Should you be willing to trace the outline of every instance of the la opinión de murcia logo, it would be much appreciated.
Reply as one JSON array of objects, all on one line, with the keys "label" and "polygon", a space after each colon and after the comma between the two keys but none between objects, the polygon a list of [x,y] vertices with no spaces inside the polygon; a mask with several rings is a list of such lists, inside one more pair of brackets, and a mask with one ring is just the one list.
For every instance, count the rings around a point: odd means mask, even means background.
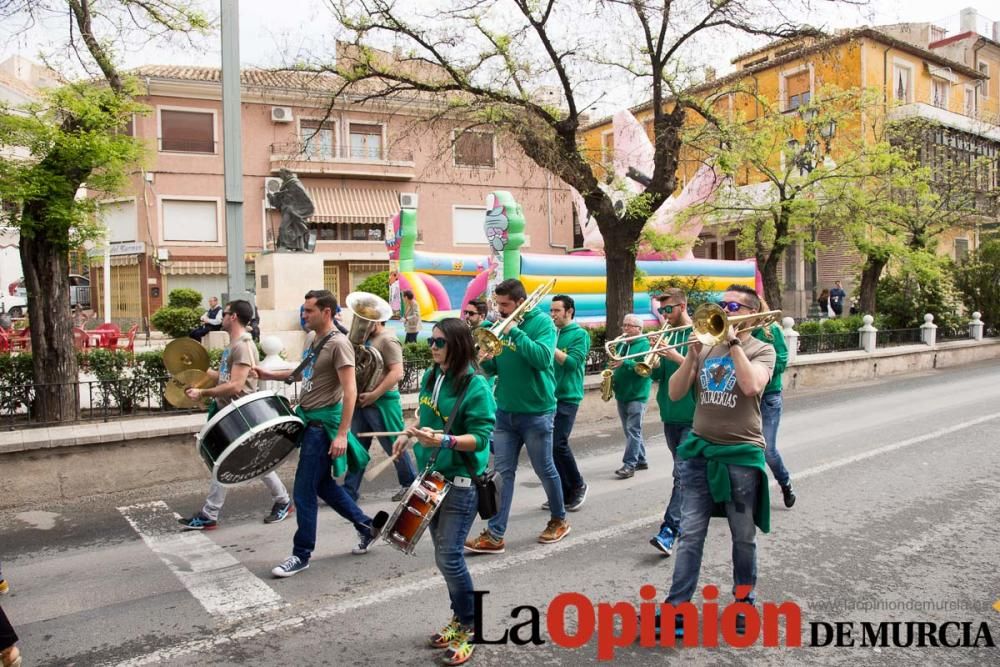
[{"label": "la opini\u00f3n de murcia logo", "polygon": [[[531,605],[520,605],[511,610],[510,617],[518,622],[494,636],[487,636],[484,629],[484,599],[490,591],[475,591],[474,644],[542,645],[550,641],[561,648],[578,649],[597,639],[597,659],[602,661],[613,660],[616,650],[636,645],[643,647],[719,647],[745,648],[756,645],[767,647],[801,647],[803,643],[802,612],[796,601],[766,602],[756,606],[743,602],[718,603],[719,587],[709,584],[703,588],[701,606],[688,602],[672,605],[657,601],[656,587],[646,584],[639,589],[640,604],[628,601],[594,603],[585,594],[574,592],[562,593],[553,598],[546,609],[545,630],[548,640],[543,635],[540,609]],[[952,621],[941,623],[922,621],[855,622],[849,621],[811,621],[809,625],[809,647],[974,647],[991,648],[995,645],[987,622]],[[741,600],[750,593],[750,587],[736,587],[735,596]],[[737,619],[742,616],[744,632],[737,632]],[[577,621],[566,621],[574,615]]]}]

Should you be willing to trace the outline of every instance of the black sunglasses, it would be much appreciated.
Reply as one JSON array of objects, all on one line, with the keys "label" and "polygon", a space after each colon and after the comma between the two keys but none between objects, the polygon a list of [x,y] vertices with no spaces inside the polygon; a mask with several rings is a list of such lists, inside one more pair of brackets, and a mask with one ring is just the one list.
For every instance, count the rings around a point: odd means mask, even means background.
[{"label": "black sunglasses", "polygon": [[465,314],[468,316],[476,316],[479,314],[478,311],[465,311]]},{"label": "black sunglasses", "polygon": [[749,307],[741,303],[733,301],[721,301],[717,304],[725,310],[731,313],[737,312],[742,308],[750,309]]},{"label": "black sunglasses", "polygon": [[439,349],[443,349],[446,345],[446,338],[442,337],[428,337],[427,340],[428,345],[434,348]]}]

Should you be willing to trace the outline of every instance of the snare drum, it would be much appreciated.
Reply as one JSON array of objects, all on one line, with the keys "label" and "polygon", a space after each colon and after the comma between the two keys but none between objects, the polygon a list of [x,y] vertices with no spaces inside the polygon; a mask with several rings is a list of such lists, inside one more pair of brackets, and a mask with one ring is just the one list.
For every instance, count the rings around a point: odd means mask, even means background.
[{"label": "snare drum", "polygon": [[413,555],[418,541],[429,525],[431,520],[440,507],[450,488],[451,484],[438,472],[426,471],[413,482],[394,513],[383,529],[382,536],[385,541],[406,554]]},{"label": "snare drum", "polygon": [[278,466],[297,446],[305,425],[295,414],[286,398],[272,391],[261,391],[242,397],[223,408],[209,420],[198,435],[196,448],[210,470],[214,480],[225,486],[240,484],[265,474]]}]

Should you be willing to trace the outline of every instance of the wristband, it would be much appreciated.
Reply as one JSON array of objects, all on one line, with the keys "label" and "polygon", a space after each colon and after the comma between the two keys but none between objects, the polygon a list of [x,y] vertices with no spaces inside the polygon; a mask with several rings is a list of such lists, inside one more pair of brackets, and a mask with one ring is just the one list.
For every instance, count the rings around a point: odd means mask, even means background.
[{"label": "wristband", "polygon": [[455,444],[455,438],[449,434],[446,434],[442,436],[440,447],[444,449],[453,449]]},{"label": "wristband", "polygon": [[731,349],[733,346],[737,346],[737,347],[741,346],[741,342],[739,338],[737,337],[728,341],[728,345]]}]

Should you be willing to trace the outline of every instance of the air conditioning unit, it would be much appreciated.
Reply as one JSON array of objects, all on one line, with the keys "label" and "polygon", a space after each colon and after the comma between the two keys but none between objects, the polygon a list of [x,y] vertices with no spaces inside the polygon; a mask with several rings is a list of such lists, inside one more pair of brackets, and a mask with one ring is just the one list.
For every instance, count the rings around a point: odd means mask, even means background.
[{"label": "air conditioning unit", "polygon": [[280,123],[287,123],[293,121],[292,107],[287,107],[275,106],[271,108],[271,118],[273,122]]},{"label": "air conditioning unit", "polygon": [[418,197],[417,193],[400,193],[399,195],[400,207],[404,209],[416,209],[418,206]]},{"label": "air conditioning unit", "polygon": [[265,207],[269,209],[274,208],[266,195],[270,193],[272,194],[277,192],[281,189],[282,181],[280,177],[264,177],[265,203]]}]

